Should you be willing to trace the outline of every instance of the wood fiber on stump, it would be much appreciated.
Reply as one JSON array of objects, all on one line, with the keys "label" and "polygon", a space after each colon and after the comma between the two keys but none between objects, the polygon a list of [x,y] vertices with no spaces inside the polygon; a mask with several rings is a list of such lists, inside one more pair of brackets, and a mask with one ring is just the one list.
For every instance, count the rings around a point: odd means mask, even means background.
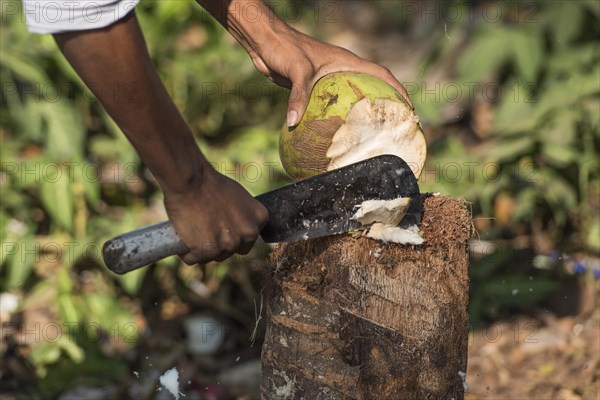
[{"label": "wood fiber on stump", "polygon": [[261,391],[264,400],[279,399],[333,400],[338,399],[462,399],[464,395],[463,381],[459,373],[466,372],[468,336],[468,264],[467,241],[471,234],[471,215],[464,200],[438,196],[425,199],[421,228],[426,243],[418,246],[387,244],[363,237],[355,238],[347,234],[281,245],[271,256],[272,274],[268,285],[267,330],[262,352],[262,374]]}]

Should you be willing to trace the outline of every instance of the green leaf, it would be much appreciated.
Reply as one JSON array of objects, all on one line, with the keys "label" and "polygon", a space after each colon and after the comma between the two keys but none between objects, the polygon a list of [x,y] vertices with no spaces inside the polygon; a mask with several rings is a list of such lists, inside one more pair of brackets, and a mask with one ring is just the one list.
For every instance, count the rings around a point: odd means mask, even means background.
[{"label": "green leaf", "polygon": [[437,125],[442,122],[442,111],[443,107],[446,103],[443,101],[423,101],[427,99],[424,94],[419,91],[415,95],[411,96],[413,103],[415,107],[415,111],[421,118],[422,122],[426,122],[433,125]]},{"label": "green leaf", "polygon": [[[583,9],[581,4],[577,1],[558,1],[551,4],[556,8],[555,19],[549,22],[554,44],[560,48],[568,47],[579,32],[582,26]],[[556,21],[564,21],[562,23]]]},{"label": "green leaf", "polygon": [[567,181],[548,168],[539,171],[536,177],[536,186],[549,206],[558,225],[563,225],[567,221],[568,215],[577,205],[577,193],[573,184]]},{"label": "green leaf", "polygon": [[73,194],[71,188],[70,178],[64,168],[57,167],[57,175],[48,176],[41,180],[40,189],[40,199],[45,209],[51,218],[53,223],[71,232],[73,228],[74,206]]},{"label": "green leaf", "polygon": [[600,98],[590,98],[582,103],[583,110],[585,117],[589,122],[591,129],[596,138],[600,138],[600,112],[597,111],[600,110]]},{"label": "green leaf", "polygon": [[44,342],[38,342],[33,348],[31,352],[29,357],[31,361],[34,366],[41,366],[54,363],[59,359],[61,354],[60,347],[56,343]]},{"label": "green leaf", "polygon": [[[92,293],[94,292],[84,294],[84,300],[90,315],[89,322],[97,322],[104,330],[109,331],[114,328],[115,324],[122,326],[131,322],[133,317],[129,311],[123,307],[119,301],[108,293],[104,292]],[[119,334],[126,334],[126,332],[120,332]]]},{"label": "green leaf", "polygon": [[542,153],[547,161],[548,161],[553,165],[559,168],[563,168],[576,161],[579,157],[579,153],[576,149],[565,146],[548,141],[542,144]]},{"label": "green leaf", "polygon": [[595,0],[580,0],[581,4],[583,5],[591,11],[597,16],[595,17],[600,17],[600,2],[599,2]]},{"label": "green leaf", "polygon": [[590,43],[588,44],[584,44],[574,47],[565,48],[553,53],[548,60],[547,65],[553,79],[558,73],[566,73],[570,74],[574,71],[587,67],[598,59],[598,50],[595,43]]},{"label": "green leaf", "polygon": [[570,147],[574,145],[577,137],[577,132],[576,127],[581,115],[580,111],[572,108],[568,108],[554,114],[548,128],[538,130],[538,139],[543,142],[561,147]]},{"label": "green leaf", "polygon": [[54,160],[69,160],[78,155],[82,154],[85,130],[77,109],[64,100],[58,102],[43,102],[38,106],[43,113],[46,124],[46,151],[48,156]]},{"label": "green leaf", "polygon": [[95,208],[99,205],[100,199],[100,166],[89,163],[83,160],[80,160],[73,163],[73,172],[75,181],[83,186],[87,201]]},{"label": "green leaf", "polygon": [[57,343],[60,348],[66,353],[73,362],[77,363],[81,363],[85,358],[85,354],[82,348],[75,343],[74,338],[70,337],[66,335],[61,335]]},{"label": "green leaf", "polygon": [[498,70],[507,59],[511,51],[507,43],[511,43],[511,35],[505,28],[498,26],[494,26],[475,34],[472,41],[460,58],[458,64],[458,73],[459,79],[470,82],[480,82],[495,76]]},{"label": "green leaf", "polygon": [[543,42],[541,36],[542,32],[538,30],[517,30],[511,32],[511,44],[508,48],[512,48],[514,59],[521,78],[523,82],[532,83],[536,80],[543,58]]},{"label": "green leaf", "polygon": [[494,147],[489,152],[490,161],[494,161],[498,163],[503,163],[517,160],[525,154],[530,152],[534,145],[534,139],[531,134],[524,134],[524,135],[511,140],[501,141]]},{"label": "green leaf", "polygon": [[554,109],[561,110],[572,105],[577,102],[581,101],[588,96],[600,94],[600,64],[598,64],[586,72],[573,72],[571,76],[563,80],[548,81],[546,89],[539,95],[540,101],[534,107],[532,117],[536,119],[547,118],[546,114]]},{"label": "green leaf", "polygon": [[162,20],[167,21],[175,18],[184,19],[190,13],[191,9],[191,3],[183,1],[163,1],[155,3],[156,7],[156,15],[160,16]]},{"label": "green leaf", "polygon": [[8,74],[1,74],[3,84],[2,93],[9,111],[8,117],[9,125],[14,125],[15,137],[29,140],[35,142],[41,142],[43,138],[42,128],[43,124],[42,115],[37,107],[40,100],[35,95],[25,99],[8,89],[17,87],[17,82]]},{"label": "green leaf", "polygon": [[63,321],[70,324],[75,324],[80,322],[81,316],[77,306],[76,306],[74,301],[74,297],[70,292],[65,294],[60,294],[58,297],[58,303],[61,316]]},{"label": "green leaf", "polygon": [[535,211],[537,204],[538,194],[536,189],[528,187],[520,191],[517,197],[516,206],[513,216],[513,220],[518,222],[525,221],[531,221]]},{"label": "green leaf", "polygon": [[34,254],[30,251],[36,249],[36,244],[32,236],[28,235],[24,237],[12,237],[12,241],[8,238],[3,238],[2,249],[2,253],[6,253],[1,256],[7,260],[7,277],[4,283],[8,289],[23,287],[26,281],[32,273],[37,255],[37,250]]},{"label": "green leaf", "polygon": [[57,271],[56,275],[57,279],[57,285],[60,294],[71,294],[74,284],[71,278],[67,269],[66,268],[62,268]]},{"label": "green leaf", "polygon": [[142,268],[123,275],[118,275],[117,279],[126,293],[132,296],[136,295],[140,287],[147,270],[146,268]]},{"label": "green leaf", "polygon": [[41,85],[47,84],[50,81],[43,68],[39,65],[27,62],[27,58],[19,56],[10,52],[0,50],[0,64],[4,68],[8,69],[23,80]]},{"label": "green leaf", "polygon": [[532,111],[532,98],[526,85],[515,82],[506,85],[504,89],[505,96],[503,96],[494,118],[494,131],[500,135],[513,135],[521,132],[530,130],[534,128],[537,122],[534,118],[531,117]]},{"label": "green leaf", "polygon": [[587,233],[586,243],[586,247],[591,250],[596,252],[600,252],[600,217],[596,217],[592,223]]}]

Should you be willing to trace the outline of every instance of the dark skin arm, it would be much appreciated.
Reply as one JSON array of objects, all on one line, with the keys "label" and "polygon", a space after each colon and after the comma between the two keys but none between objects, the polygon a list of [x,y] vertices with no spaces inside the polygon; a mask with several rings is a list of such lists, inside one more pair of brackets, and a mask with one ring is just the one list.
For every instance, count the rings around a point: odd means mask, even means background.
[{"label": "dark skin arm", "polygon": [[[189,128],[163,86],[153,66],[135,15],[131,14],[107,28],[93,30],[54,34],[55,39],[64,55],[129,139],[148,168],[152,171],[164,194],[166,211],[177,232],[191,251],[181,256],[187,264],[225,259],[235,253],[247,254],[268,218],[266,209],[249,195],[240,185],[213,170],[199,150]],[[363,72],[379,77],[399,90],[410,103],[406,91],[387,69],[363,59],[344,49],[318,41],[291,28],[280,20],[259,0],[196,0],[226,28],[247,51],[258,71],[277,84],[291,89],[287,118],[289,126],[295,126],[304,114],[313,85],[324,75],[339,71]],[[252,7],[262,15],[259,20],[244,19],[242,7]],[[115,88],[124,88],[135,95],[130,103],[120,96],[114,96]]]},{"label": "dark skin arm", "polygon": [[[151,170],[163,192],[166,211],[177,232],[190,249],[189,253],[182,255],[183,260],[189,264],[225,259],[236,252],[243,254],[248,253],[269,216],[263,205],[255,200],[236,182],[218,173],[211,168],[197,146],[190,130],[162,84],[151,61],[135,16],[132,14],[105,29],[56,34],[55,39],[62,52],[85,83],[90,88],[136,149],[146,166]],[[130,99],[114,95],[115,88],[133,90],[134,96]]]}]

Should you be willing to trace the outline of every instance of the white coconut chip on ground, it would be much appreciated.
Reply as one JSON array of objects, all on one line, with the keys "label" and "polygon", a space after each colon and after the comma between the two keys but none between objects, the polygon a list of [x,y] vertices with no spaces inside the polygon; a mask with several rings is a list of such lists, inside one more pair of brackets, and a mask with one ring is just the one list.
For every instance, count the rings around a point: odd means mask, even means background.
[{"label": "white coconut chip on ground", "polygon": [[162,386],[163,386],[173,395],[176,400],[179,400],[180,396],[179,385],[178,378],[179,380],[179,374],[175,366],[164,373],[164,374],[159,377],[159,380]]},{"label": "white coconut chip on ground", "polygon": [[397,227],[405,215],[411,200],[410,198],[398,198],[390,200],[368,200],[357,206],[358,208],[352,219],[359,221],[363,225],[367,225],[372,224],[367,231],[365,235],[368,237],[388,243],[388,242],[417,245],[421,244],[425,241],[419,234],[419,230],[417,226],[413,226],[406,228]]}]

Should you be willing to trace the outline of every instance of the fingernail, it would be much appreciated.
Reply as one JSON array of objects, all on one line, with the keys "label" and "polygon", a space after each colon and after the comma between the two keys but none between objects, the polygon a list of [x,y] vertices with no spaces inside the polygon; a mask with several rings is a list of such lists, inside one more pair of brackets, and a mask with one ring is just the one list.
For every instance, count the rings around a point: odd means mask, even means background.
[{"label": "fingernail", "polygon": [[291,110],[288,112],[287,119],[287,123],[288,127],[293,127],[297,125],[298,121],[298,112],[295,110]]}]

